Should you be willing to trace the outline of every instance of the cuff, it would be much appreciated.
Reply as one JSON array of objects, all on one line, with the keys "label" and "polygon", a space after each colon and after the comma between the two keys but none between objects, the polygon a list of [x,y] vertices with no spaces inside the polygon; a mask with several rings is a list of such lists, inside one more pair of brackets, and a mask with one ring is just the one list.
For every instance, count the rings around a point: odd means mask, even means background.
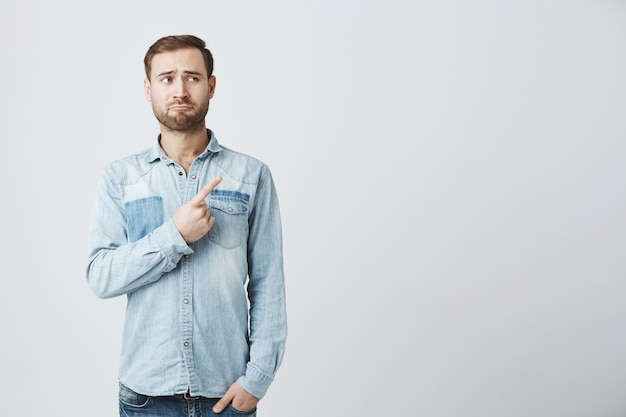
[{"label": "cuff", "polygon": [[267,375],[252,365],[248,364],[247,366],[245,375],[241,376],[237,381],[243,388],[251,394],[260,399],[264,396],[273,380],[273,377]]},{"label": "cuff", "polygon": [[178,262],[183,255],[192,254],[193,251],[181,236],[172,219],[170,219],[160,227],[154,230],[152,234],[152,237],[156,246],[175,266]]}]

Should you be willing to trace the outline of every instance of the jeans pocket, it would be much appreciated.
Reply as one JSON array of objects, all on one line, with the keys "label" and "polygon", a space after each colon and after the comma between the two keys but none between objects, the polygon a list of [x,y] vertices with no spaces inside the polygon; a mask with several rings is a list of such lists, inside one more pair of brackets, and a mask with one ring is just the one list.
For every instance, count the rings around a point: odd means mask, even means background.
[{"label": "jeans pocket", "polygon": [[119,402],[123,405],[128,407],[137,408],[142,408],[147,406],[150,401],[150,397],[145,395],[134,392],[134,391],[122,384],[120,384],[119,389]]},{"label": "jeans pocket", "polygon": [[236,408],[231,405],[230,405],[226,408],[229,412],[228,416],[248,416],[255,417],[256,415],[256,407],[250,410],[240,410]]}]

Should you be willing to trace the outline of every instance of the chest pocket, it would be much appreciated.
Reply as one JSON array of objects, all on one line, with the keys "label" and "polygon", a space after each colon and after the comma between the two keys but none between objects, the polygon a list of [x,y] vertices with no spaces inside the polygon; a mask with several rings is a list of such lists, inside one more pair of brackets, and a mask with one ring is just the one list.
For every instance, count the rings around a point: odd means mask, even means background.
[{"label": "chest pocket", "polygon": [[225,190],[213,190],[209,197],[208,203],[211,214],[215,218],[215,222],[208,234],[209,240],[225,248],[229,249],[237,247],[247,240],[248,232],[248,209],[249,195],[241,192]]},{"label": "chest pocket", "polygon": [[128,231],[128,238],[130,242],[137,241],[151,232],[155,229],[163,224],[164,220],[164,212],[162,198],[159,196],[153,196],[132,201],[125,203],[125,208]]}]

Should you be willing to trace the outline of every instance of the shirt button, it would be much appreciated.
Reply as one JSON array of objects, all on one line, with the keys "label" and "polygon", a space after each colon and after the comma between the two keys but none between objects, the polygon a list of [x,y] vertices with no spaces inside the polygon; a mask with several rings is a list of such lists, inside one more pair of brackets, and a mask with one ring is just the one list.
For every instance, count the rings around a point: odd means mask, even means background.
[{"label": "shirt button", "polygon": [[183,302],[184,304],[188,304],[189,302],[189,300],[188,299],[184,299]]},{"label": "shirt button", "polygon": [[232,207],[228,207],[228,209],[227,209],[229,213],[233,211],[233,208]]},{"label": "shirt button", "polygon": [[192,179],[196,179],[196,175],[192,175],[191,177]]},{"label": "shirt button", "polygon": [[182,176],[183,174],[182,170],[181,172],[180,170],[178,173],[179,176]]},{"label": "shirt button", "polygon": [[187,254],[185,254],[184,257],[185,259],[189,259],[190,256]]},{"label": "shirt button", "polygon": [[188,347],[189,345],[189,343],[188,342],[184,342],[184,347]]}]

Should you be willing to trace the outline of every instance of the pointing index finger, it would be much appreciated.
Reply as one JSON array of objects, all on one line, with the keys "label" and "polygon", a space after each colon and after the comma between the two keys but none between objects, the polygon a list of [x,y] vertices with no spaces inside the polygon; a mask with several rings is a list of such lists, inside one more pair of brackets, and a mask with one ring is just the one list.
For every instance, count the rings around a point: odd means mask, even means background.
[{"label": "pointing index finger", "polygon": [[191,201],[195,204],[201,204],[209,195],[220,182],[221,182],[222,178],[218,176],[212,179],[193,197]]}]

